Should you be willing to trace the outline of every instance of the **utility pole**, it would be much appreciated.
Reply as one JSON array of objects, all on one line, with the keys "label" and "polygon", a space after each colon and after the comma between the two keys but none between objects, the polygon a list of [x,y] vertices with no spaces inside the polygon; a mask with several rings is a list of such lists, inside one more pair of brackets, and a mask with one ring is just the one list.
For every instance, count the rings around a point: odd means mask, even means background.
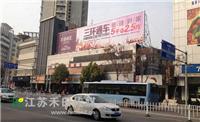
[{"label": "utility pole", "polygon": [[187,51],[183,51],[179,49],[176,48],[176,50],[184,54],[185,56],[185,61],[183,61],[176,59],[176,60],[185,64],[184,70],[185,76],[185,81],[184,79],[185,83],[184,81],[185,87],[185,105],[188,105],[188,75],[187,71],[188,59],[188,55]]},{"label": "utility pole", "polygon": [[186,59],[185,64],[185,104],[188,105],[188,77],[187,68],[188,62],[187,55],[188,55],[186,51],[185,53],[185,57],[186,55],[185,61]]}]

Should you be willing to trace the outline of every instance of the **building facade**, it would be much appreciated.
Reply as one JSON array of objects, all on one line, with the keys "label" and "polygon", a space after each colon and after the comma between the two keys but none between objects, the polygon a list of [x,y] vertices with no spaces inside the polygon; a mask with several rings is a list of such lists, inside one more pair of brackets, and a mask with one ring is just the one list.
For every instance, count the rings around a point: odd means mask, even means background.
[{"label": "building facade", "polygon": [[[195,98],[200,97],[200,47],[198,46],[200,43],[200,34],[199,36],[200,28],[200,1],[198,0],[175,0],[173,4],[173,34],[173,41],[176,47],[177,48],[183,51],[184,52],[176,51],[176,57],[179,61],[175,62],[176,67],[175,72],[175,77],[177,80],[178,88],[179,86],[181,90],[182,98],[180,99],[184,100],[185,98],[185,90],[184,86],[186,85],[184,80],[185,74],[185,66],[184,62],[188,61],[186,62],[188,63],[187,67],[188,85],[188,87],[189,94],[188,98]],[[187,52],[187,59],[184,53],[185,52]],[[181,62],[180,61],[183,61],[183,63]]]},{"label": "building facade", "polygon": [[66,13],[67,11],[66,21],[66,25],[68,28],[69,29],[77,28],[80,27],[85,26],[87,25],[88,13],[88,0],[77,0],[79,1],[73,0],[68,0],[67,3],[67,9]]},{"label": "building facade", "polygon": [[16,63],[17,59],[17,44],[18,38],[14,35],[14,31],[13,28],[6,23],[1,23],[1,54],[0,52],[1,56],[1,74],[2,80],[6,81],[5,82],[9,80],[13,76],[15,71],[8,71],[5,69],[4,68],[3,63],[6,62],[12,63]]},{"label": "building facade", "polygon": [[[15,81],[17,87],[17,85],[21,86],[19,85],[24,84],[20,82],[24,82],[25,85],[27,85],[31,83],[34,83],[34,78],[36,66],[37,54],[38,50],[37,52],[38,40],[39,40],[38,33],[36,33],[35,36],[29,37],[28,39],[22,40],[22,41],[18,43],[18,68],[17,73],[15,77],[13,77],[13,81]],[[24,33],[27,34],[27,32]]]},{"label": "building facade", "polygon": [[[101,67],[103,68],[106,73],[107,71],[107,78],[112,80],[116,80],[116,71],[113,66],[112,63],[106,55],[105,51],[101,48],[102,49],[95,49],[82,51],[66,53],[48,56],[47,67],[46,74],[48,75],[52,75],[52,70],[48,70],[53,68],[54,67],[58,64],[65,64],[69,69],[70,74],[72,75],[76,75],[80,76],[82,68],[86,66],[91,62],[95,62],[96,63]],[[126,76],[125,77],[125,72],[121,73],[120,73],[118,81],[119,80],[126,80],[133,81],[133,77],[132,66],[130,63],[129,68],[125,69],[130,72],[126,72]],[[135,54],[135,47],[132,45],[130,45],[125,47],[124,54],[127,53],[131,54],[131,57],[127,57],[127,59],[130,58],[132,58],[133,54]],[[76,80],[79,81],[79,78]],[[121,63],[123,63],[122,61]],[[127,61],[126,63],[128,63]]]},{"label": "building facade", "polygon": [[41,22],[40,25],[40,33],[38,45],[38,53],[36,67],[37,67],[36,72],[37,75],[45,75],[46,71],[47,57],[49,55],[54,55],[56,53],[57,39],[57,33],[61,32],[65,30],[65,22],[62,20],[57,19],[56,17],[53,17],[49,19]]},{"label": "building facade", "polygon": [[46,71],[47,57],[49,55],[54,55],[56,52],[57,48],[57,35],[58,33],[66,30],[66,29],[70,29],[83,26],[86,25],[87,21],[87,14],[88,10],[87,5],[89,3],[84,0],[83,1],[53,0],[42,0],[41,10],[40,29],[40,34],[38,48],[38,52],[37,67],[36,74],[39,75],[45,75]]},{"label": "building facade", "polygon": [[66,23],[67,28],[71,29],[74,28],[85,26],[87,25],[88,9],[88,1],[86,0],[80,0],[76,1],[72,0],[42,0],[41,9],[41,16],[40,21],[43,21],[47,19],[51,18],[55,16],[59,19],[62,20],[64,20]]}]

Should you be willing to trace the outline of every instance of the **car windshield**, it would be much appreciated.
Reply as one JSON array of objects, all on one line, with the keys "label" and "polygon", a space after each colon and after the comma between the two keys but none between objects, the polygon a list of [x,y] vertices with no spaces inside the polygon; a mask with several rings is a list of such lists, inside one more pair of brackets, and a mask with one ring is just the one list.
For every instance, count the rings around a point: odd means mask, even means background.
[{"label": "car windshield", "polygon": [[15,92],[11,89],[4,88],[0,90],[2,91],[0,92],[5,93],[13,93]]},{"label": "car windshield", "polygon": [[101,97],[93,95],[91,96],[89,96],[93,99],[94,103],[108,103],[108,101],[107,101]]}]

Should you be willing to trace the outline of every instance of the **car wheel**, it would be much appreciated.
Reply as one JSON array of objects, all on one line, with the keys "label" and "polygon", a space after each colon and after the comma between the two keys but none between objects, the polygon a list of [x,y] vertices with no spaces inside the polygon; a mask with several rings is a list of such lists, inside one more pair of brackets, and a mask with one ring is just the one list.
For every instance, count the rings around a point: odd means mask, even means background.
[{"label": "car wheel", "polygon": [[74,110],[72,106],[69,106],[67,109],[67,114],[70,115],[74,114]]},{"label": "car wheel", "polygon": [[99,110],[94,110],[92,115],[95,120],[100,120],[101,118],[101,116]]}]

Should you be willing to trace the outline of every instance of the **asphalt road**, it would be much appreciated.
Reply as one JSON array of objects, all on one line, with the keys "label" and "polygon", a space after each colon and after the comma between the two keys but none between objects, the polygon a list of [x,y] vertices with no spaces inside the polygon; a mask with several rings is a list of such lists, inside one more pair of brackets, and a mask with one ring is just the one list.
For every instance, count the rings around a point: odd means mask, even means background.
[{"label": "asphalt road", "polygon": [[[32,108],[22,108],[14,106],[10,103],[1,103],[1,118],[2,122],[95,122],[91,117],[87,116],[83,116],[79,115],[69,116],[64,113],[60,114],[59,115],[54,113],[55,114],[50,113],[53,111],[61,111],[65,110],[61,107],[51,108],[53,107],[37,108],[38,107]],[[147,117],[143,116],[146,114],[142,111],[139,111],[131,109],[122,109],[122,112],[123,114],[121,118],[117,120],[100,120],[103,122],[186,122],[186,119],[177,117],[175,116],[169,117],[171,116],[166,116],[165,114],[161,115],[151,115],[151,117]],[[192,121],[195,122],[200,122],[200,121]]]}]

